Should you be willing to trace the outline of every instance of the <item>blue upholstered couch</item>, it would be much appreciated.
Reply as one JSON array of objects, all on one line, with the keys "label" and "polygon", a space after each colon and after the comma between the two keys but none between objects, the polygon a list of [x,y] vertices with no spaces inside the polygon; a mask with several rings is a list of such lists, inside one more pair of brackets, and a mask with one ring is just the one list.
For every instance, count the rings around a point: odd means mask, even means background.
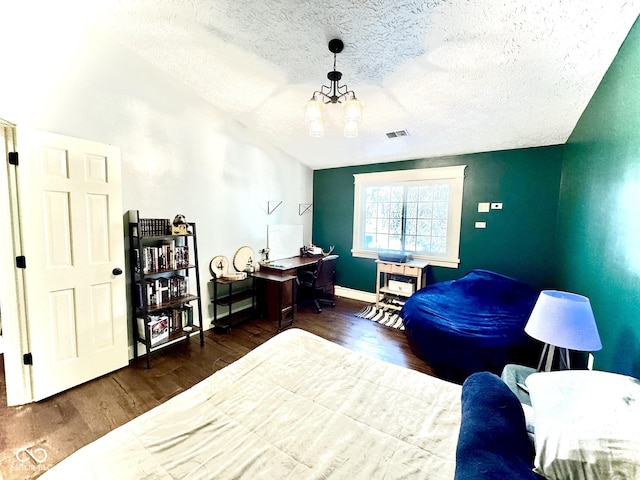
[{"label": "blue upholstered couch", "polygon": [[526,430],[524,415],[520,401],[500,378],[490,372],[480,372],[470,375],[463,384],[462,395],[462,417],[456,453],[456,463],[455,480],[538,480],[543,478],[533,472],[534,450]]}]

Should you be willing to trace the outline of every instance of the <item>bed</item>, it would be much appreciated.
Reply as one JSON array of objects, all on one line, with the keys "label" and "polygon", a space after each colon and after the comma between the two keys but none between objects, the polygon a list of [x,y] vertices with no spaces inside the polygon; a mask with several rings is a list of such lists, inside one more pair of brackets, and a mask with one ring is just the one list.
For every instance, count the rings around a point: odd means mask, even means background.
[{"label": "bed", "polygon": [[522,405],[512,390],[496,374],[476,371],[461,386],[359,354],[302,330],[290,328],[183,393],[87,445],[44,473],[40,479],[245,479],[317,479],[542,480],[640,479],[640,380],[606,372],[576,371],[535,373],[526,378],[533,408],[534,443],[530,438]]},{"label": "bed", "polygon": [[541,352],[541,344],[524,333],[524,328],[540,292],[526,283],[494,272],[478,269],[470,272],[459,279],[435,283],[419,290],[406,301],[401,312],[407,338],[414,353],[429,364],[439,377],[460,383],[472,373],[486,370],[499,375],[506,364],[511,363],[535,366]]},{"label": "bed", "polygon": [[461,386],[359,354],[299,329],[291,329],[277,335],[245,356],[186,391],[77,451],[43,475],[42,479],[77,478],[80,471],[83,479],[189,479],[270,478],[277,479],[352,478],[375,479],[405,478],[454,479],[455,455],[461,416]]}]

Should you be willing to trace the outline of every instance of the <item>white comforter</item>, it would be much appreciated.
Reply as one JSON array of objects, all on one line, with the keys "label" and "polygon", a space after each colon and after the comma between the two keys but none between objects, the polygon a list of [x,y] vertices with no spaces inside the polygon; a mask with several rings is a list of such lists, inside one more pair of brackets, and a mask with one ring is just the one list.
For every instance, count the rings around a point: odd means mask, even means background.
[{"label": "white comforter", "polygon": [[389,479],[393,478],[454,479],[455,452],[460,420],[460,386],[362,355],[298,329],[291,329],[280,334],[237,361],[181,394],[113,431],[76,452],[41,477],[45,479],[207,479]]}]

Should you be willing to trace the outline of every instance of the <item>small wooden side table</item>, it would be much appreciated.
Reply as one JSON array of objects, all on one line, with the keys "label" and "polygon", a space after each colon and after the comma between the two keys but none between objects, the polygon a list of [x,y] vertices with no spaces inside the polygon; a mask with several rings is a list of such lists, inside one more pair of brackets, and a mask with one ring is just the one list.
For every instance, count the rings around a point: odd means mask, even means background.
[{"label": "small wooden side table", "polygon": [[[376,291],[376,307],[379,308],[381,301],[385,294],[409,298],[414,292],[413,290],[409,291],[389,288],[389,275],[408,277],[416,279],[416,286],[415,291],[419,290],[422,286],[426,284],[426,268],[429,262],[413,260],[409,262],[401,263],[380,260],[376,260],[377,268]],[[399,310],[402,306],[388,305]]]}]

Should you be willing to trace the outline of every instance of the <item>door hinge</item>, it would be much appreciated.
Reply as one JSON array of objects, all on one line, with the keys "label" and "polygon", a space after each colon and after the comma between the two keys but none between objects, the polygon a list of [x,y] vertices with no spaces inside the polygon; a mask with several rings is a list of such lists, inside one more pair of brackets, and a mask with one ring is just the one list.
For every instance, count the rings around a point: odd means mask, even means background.
[{"label": "door hinge", "polygon": [[19,164],[19,156],[18,152],[8,152],[8,158],[9,164],[18,166],[17,165]]},{"label": "door hinge", "polygon": [[23,355],[23,361],[24,365],[33,365],[33,360],[32,353],[27,353]]},{"label": "door hinge", "polygon": [[26,267],[26,257],[24,256],[17,256],[16,259],[16,267],[18,268],[25,269]]}]

